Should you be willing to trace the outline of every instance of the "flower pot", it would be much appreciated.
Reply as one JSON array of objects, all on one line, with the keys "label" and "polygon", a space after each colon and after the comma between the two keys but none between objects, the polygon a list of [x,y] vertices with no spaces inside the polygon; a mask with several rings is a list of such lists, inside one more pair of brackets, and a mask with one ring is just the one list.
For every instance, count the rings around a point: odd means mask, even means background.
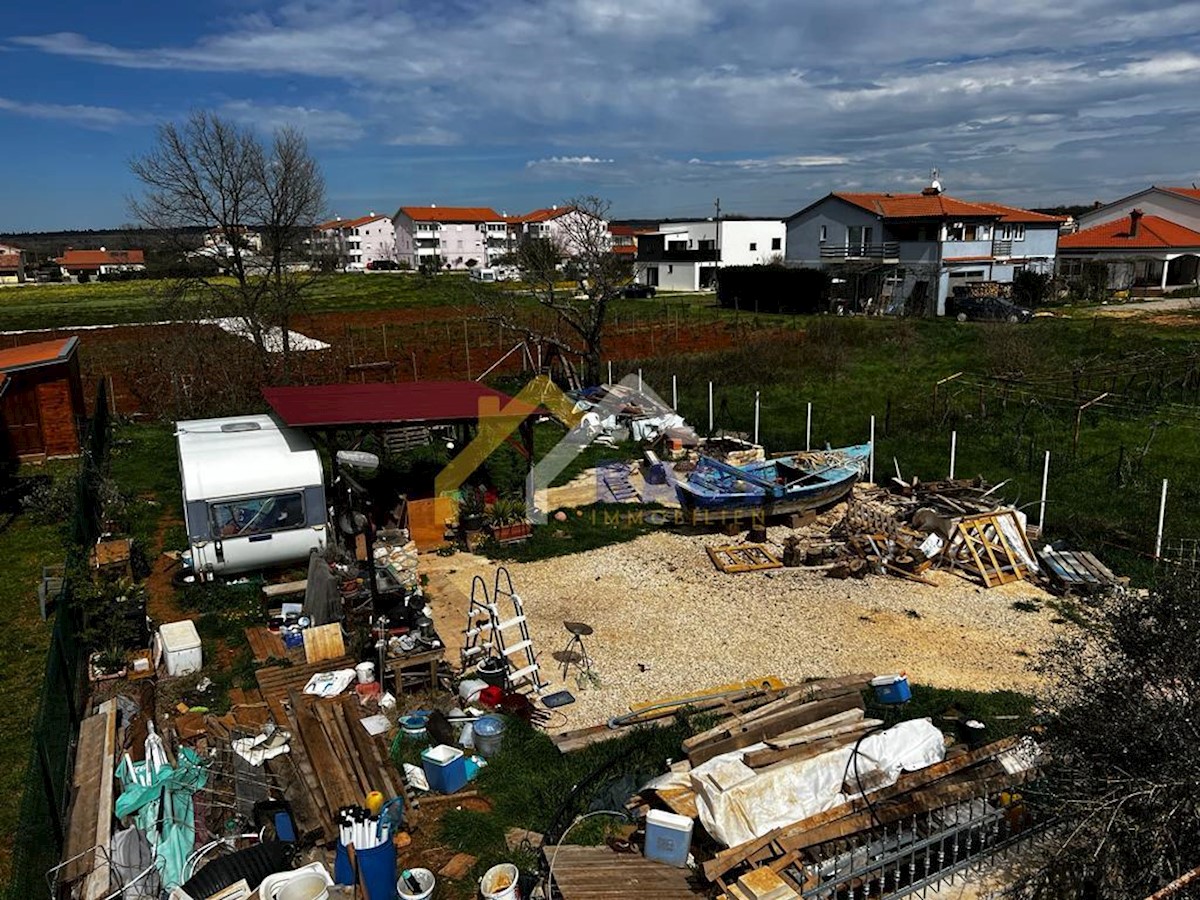
[{"label": "flower pot", "polygon": [[492,527],[492,533],[494,538],[497,542],[504,543],[522,540],[529,537],[532,532],[532,524],[528,522],[520,522],[518,523],[503,525],[496,525]]}]

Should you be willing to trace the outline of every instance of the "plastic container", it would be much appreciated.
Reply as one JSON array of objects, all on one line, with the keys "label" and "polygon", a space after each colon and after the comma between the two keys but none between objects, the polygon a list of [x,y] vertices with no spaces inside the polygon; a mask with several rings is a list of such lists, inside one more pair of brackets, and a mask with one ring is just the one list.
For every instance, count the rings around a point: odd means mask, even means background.
[{"label": "plastic container", "polygon": [[415,868],[408,870],[411,876],[418,881],[422,890],[418,893],[413,893],[405,883],[403,877],[397,879],[396,886],[396,891],[400,900],[426,900],[432,896],[436,882],[433,872],[424,868]]},{"label": "plastic container", "polygon": [[505,863],[494,866],[488,870],[480,881],[480,892],[484,900],[520,900],[519,880],[520,876],[518,868],[514,864]]},{"label": "plastic container", "polygon": [[459,696],[464,702],[468,704],[476,702],[481,691],[488,686],[487,682],[477,679],[463,679],[459,685]]},{"label": "plastic container", "polygon": [[431,791],[449,794],[460,790],[467,782],[466,769],[462,751],[447,745],[439,745],[422,751],[422,766]]},{"label": "plastic container", "polygon": [[325,900],[329,897],[327,880],[321,875],[316,873],[304,873],[291,879],[279,889],[275,896],[279,900]]},{"label": "plastic container", "polygon": [[178,676],[198,672],[202,667],[202,655],[201,642],[194,623],[190,619],[177,622],[163,624],[159,629],[158,634],[163,653],[166,672],[168,676]]},{"label": "plastic container", "polygon": [[415,740],[424,740],[427,735],[426,729],[428,718],[428,714],[422,713],[413,713],[399,718],[399,724],[403,734],[406,739]]},{"label": "plastic container", "polygon": [[879,676],[871,680],[871,684],[877,701],[882,704],[894,705],[905,703],[911,699],[911,691],[906,674]]},{"label": "plastic container", "polygon": [[650,810],[646,819],[645,857],[678,867],[686,867],[693,827],[693,820],[687,817],[659,810]]},{"label": "plastic container", "polygon": [[358,881],[363,886],[368,897],[389,897],[397,878],[397,861],[395,845],[389,840],[377,846],[361,851],[356,850],[355,860],[358,870]]},{"label": "plastic container", "polygon": [[473,740],[475,748],[484,759],[489,759],[501,750],[505,732],[508,724],[502,716],[494,715],[487,715],[481,717],[473,723]]},{"label": "plastic container", "polygon": [[478,678],[482,680],[489,686],[503,688],[506,682],[507,670],[507,663],[500,657],[491,657],[483,660],[478,664],[477,669]]},{"label": "plastic container", "polygon": [[355,672],[359,684],[369,684],[375,682],[375,674],[376,664],[372,661],[363,661],[355,666]]}]

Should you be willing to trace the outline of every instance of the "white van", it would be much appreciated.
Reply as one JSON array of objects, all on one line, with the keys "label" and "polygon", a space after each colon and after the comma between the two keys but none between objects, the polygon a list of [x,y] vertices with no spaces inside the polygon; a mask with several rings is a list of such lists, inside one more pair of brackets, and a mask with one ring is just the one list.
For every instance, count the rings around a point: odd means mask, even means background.
[{"label": "white van", "polygon": [[493,268],[475,268],[470,271],[470,276],[473,280],[483,282],[494,282],[498,280],[497,273]]},{"label": "white van", "polygon": [[193,571],[203,577],[240,573],[305,560],[312,550],[323,551],[328,541],[327,514],[322,461],[305,433],[282,426],[268,414],[176,422],[176,432],[185,521]]}]

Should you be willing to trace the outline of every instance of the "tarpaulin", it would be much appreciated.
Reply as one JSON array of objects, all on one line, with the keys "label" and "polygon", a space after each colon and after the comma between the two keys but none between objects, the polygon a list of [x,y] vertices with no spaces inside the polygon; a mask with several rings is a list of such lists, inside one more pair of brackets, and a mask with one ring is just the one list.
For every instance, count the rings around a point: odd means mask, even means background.
[{"label": "tarpaulin", "polygon": [[146,762],[133,763],[131,770],[128,758],[123,759],[116,772],[123,786],[115,805],[116,816],[135,815],[135,823],[158,853],[156,862],[164,889],[168,890],[182,883],[186,859],[193,849],[195,834],[192,795],[206,784],[207,773],[196,753],[189,748],[181,748],[174,767],[164,764],[154,769]]}]

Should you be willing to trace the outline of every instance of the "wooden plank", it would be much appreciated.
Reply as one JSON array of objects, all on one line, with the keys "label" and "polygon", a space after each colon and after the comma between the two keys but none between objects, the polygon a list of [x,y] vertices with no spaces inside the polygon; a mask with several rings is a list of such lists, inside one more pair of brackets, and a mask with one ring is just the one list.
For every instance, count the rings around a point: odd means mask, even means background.
[{"label": "wooden plank", "polygon": [[282,782],[285,786],[285,796],[291,803],[300,828],[303,832],[320,831],[327,840],[334,836],[332,819],[323,800],[323,792],[302,740],[298,737],[299,729],[294,717],[285,711],[283,719],[278,723],[280,727],[288,729],[292,736],[289,752],[266,762],[267,770],[283,777]]},{"label": "wooden plank", "polygon": [[328,660],[342,658],[346,653],[340,623],[331,623],[326,625],[311,627],[303,630],[304,644],[306,660],[310,664]]},{"label": "wooden plank", "polygon": [[349,727],[350,738],[357,752],[365,762],[371,783],[367,790],[380,790],[388,798],[404,796],[402,776],[392,763],[380,738],[370,735],[362,725],[355,708],[356,702],[348,696],[341,699],[341,704],[344,715]]},{"label": "wooden plank", "polygon": [[307,579],[302,579],[297,581],[293,581],[263,585],[262,590],[264,597],[269,599],[303,593],[307,590]]},{"label": "wooden plank", "polygon": [[[808,743],[844,732],[842,728],[853,728],[864,721],[865,711],[858,709],[853,709],[808,725],[797,728],[768,739],[766,742],[769,747],[776,749],[785,749],[792,746]],[[866,720],[876,723],[880,720]]]},{"label": "wooden plank", "polygon": [[[766,676],[708,688],[704,690],[647,701],[630,704],[628,709],[635,712],[649,707],[672,703],[681,707],[689,704],[693,701],[702,700],[715,694],[734,694],[740,692],[758,692],[768,690],[784,690],[787,686],[776,676]],[[723,699],[735,699],[730,696]]]},{"label": "wooden plank", "polygon": [[[746,754],[743,759],[746,765],[757,770],[781,763],[793,764],[822,755],[830,751],[854,744],[873,726],[860,725],[848,726],[849,730],[840,734],[815,740],[809,743],[796,745],[781,749],[763,749]],[[881,720],[864,720],[868,722]]]},{"label": "wooden plank", "polygon": [[600,900],[604,898],[648,898],[652,900],[683,900],[705,893],[690,882],[688,869],[677,868],[636,855],[614,853],[606,848],[579,847],[564,845],[558,848],[545,850],[547,859],[552,860],[555,886],[562,900]]},{"label": "wooden plank", "polygon": [[100,764],[95,833],[95,863],[85,882],[83,894],[84,900],[99,900],[110,894],[110,878],[109,849],[114,811],[113,791],[116,745],[116,731],[117,707],[115,699],[111,699],[100,705],[98,715],[102,717],[104,730]]},{"label": "wooden plank", "polygon": [[310,704],[323,702],[303,697],[297,690],[290,693],[291,709],[300,737],[303,741],[317,778],[321,785],[327,811],[330,815],[343,806],[359,803],[356,789],[351,783],[339,761],[335,757],[323,730],[312,709]]},{"label": "wooden plank", "polygon": [[807,704],[740,726],[727,738],[697,747],[688,752],[688,758],[694,766],[723,753],[743,748],[784,732],[854,708],[862,708],[863,701],[860,695],[853,694]]},{"label": "wooden plank", "polygon": [[724,573],[736,573],[777,568],[782,567],[782,562],[771,554],[763,544],[741,544],[735,545],[706,547],[706,551],[714,565]]},{"label": "wooden plank", "polygon": [[100,788],[99,784],[107,727],[105,716],[97,714],[85,718],[80,726],[74,770],[72,776],[72,796],[68,817],[68,825],[64,853],[65,860],[78,857],[65,868],[64,877],[70,882],[87,875],[94,863],[94,854],[86,853],[97,845],[96,827]]}]

